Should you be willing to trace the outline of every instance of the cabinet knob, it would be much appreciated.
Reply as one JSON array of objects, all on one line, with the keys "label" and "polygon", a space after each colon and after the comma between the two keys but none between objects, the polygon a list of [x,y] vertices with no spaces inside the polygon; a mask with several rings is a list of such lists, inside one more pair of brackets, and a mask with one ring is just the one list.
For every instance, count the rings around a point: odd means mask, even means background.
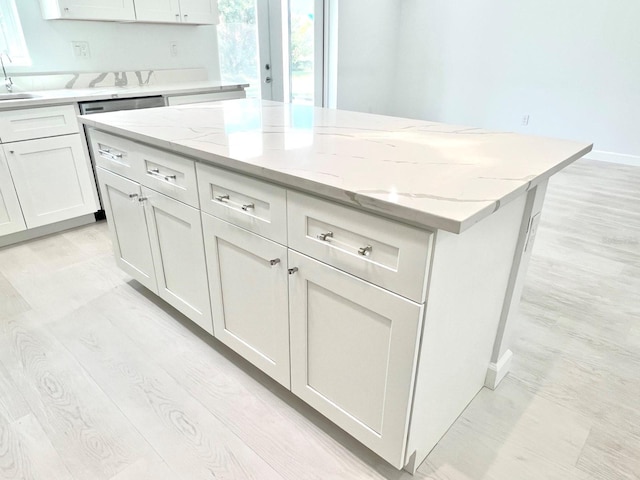
[{"label": "cabinet knob", "polygon": [[13,154],[16,152],[13,150],[8,151],[11,153],[9,154]]},{"label": "cabinet knob", "polygon": [[180,21],[180,16],[181,15],[177,14],[174,16],[176,17],[176,21]]},{"label": "cabinet knob", "polygon": [[289,275],[293,275],[295,273],[299,271],[298,267],[292,267],[294,268],[289,268],[288,271]]},{"label": "cabinet knob", "polygon": [[270,260],[269,263],[272,266],[274,266],[280,263],[282,261],[278,258],[277,258]]}]

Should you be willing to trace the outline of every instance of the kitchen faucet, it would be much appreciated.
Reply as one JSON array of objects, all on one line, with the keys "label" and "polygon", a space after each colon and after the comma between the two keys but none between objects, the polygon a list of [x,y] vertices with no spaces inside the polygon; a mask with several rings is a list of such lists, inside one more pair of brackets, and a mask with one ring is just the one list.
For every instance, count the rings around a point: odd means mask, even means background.
[{"label": "kitchen faucet", "polygon": [[7,74],[4,63],[5,62],[1,59],[4,55],[11,64],[13,62],[12,61],[10,57],[6,51],[4,52],[0,52],[0,62],[5,79],[4,83],[6,88],[8,92],[12,92],[13,86],[13,82],[11,78]]}]

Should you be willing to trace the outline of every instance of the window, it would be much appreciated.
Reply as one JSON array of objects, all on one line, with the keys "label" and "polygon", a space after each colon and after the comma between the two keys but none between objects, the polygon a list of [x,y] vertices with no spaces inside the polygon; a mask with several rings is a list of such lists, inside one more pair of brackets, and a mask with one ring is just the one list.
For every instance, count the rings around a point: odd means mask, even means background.
[{"label": "window", "polygon": [[14,0],[0,0],[0,52],[8,55],[14,65],[27,66],[31,65],[31,61],[25,41],[22,29]]}]

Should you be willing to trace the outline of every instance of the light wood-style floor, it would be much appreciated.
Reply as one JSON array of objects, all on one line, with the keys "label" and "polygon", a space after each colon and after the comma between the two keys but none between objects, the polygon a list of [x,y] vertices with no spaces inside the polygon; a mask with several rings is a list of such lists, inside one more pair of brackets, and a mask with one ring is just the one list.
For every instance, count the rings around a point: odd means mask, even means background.
[{"label": "light wood-style floor", "polygon": [[[0,250],[0,479],[261,479],[410,479],[409,474],[395,470],[212,338],[206,335],[115,267],[104,222]],[[415,478],[445,480],[640,479],[640,168],[586,161],[580,161],[552,179],[523,297],[512,372],[496,391],[482,390],[422,465]]]}]

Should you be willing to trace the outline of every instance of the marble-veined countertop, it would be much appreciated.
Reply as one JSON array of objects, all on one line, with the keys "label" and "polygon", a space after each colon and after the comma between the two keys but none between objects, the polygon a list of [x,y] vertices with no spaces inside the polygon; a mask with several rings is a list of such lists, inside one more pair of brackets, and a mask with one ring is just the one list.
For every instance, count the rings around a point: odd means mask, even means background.
[{"label": "marble-veined countertop", "polygon": [[143,85],[130,85],[121,87],[111,86],[101,86],[90,88],[77,88],[27,91],[23,92],[15,88],[16,93],[29,93],[35,98],[4,100],[0,100],[0,110],[34,107],[40,106],[98,100],[130,98],[160,95],[173,95],[205,93],[215,91],[229,91],[243,89],[249,85],[217,81],[204,81]]},{"label": "marble-veined countertop", "polygon": [[593,148],[591,144],[407,119],[258,100],[234,100],[145,110],[107,113],[80,117],[83,123],[102,130],[302,190],[421,226],[460,233],[587,153]]}]

